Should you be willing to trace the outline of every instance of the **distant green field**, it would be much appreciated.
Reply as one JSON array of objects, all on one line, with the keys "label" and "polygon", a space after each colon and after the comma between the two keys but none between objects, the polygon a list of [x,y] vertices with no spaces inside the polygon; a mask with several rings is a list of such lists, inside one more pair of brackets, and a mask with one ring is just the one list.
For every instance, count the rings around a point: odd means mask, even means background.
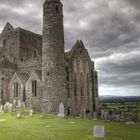
[{"label": "distant green field", "polygon": [[41,119],[39,115],[35,115],[32,117],[26,117],[18,119],[10,114],[3,114],[5,115],[0,115],[0,140],[94,140],[96,139],[92,137],[93,129],[93,125],[104,125],[106,130],[106,138],[103,140],[140,140],[140,123],[138,123],[134,126],[129,126],[123,123],[116,123],[108,122],[110,123],[100,121],[96,121],[83,119],[79,118],[70,118],[67,120],[64,118],[53,117],[49,117],[42,119]]}]

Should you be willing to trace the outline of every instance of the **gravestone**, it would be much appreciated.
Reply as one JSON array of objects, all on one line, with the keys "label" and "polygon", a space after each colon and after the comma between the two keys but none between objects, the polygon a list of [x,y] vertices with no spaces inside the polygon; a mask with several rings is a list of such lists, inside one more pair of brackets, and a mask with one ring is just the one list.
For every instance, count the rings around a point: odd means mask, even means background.
[{"label": "gravestone", "polygon": [[4,106],[4,111],[7,112],[12,112],[12,109],[13,105],[11,103],[7,102],[6,103]]},{"label": "gravestone", "polygon": [[16,106],[16,100],[13,100],[13,105]]},{"label": "gravestone", "polygon": [[104,110],[101,110],[101,118],[103,121],[104,117]]},{"label": "gravestone", "polygon": [[87,116],[86,111],[86,109],[83,110],[84,114],[84,118],[88,117]]},{"label": "gravestone", "polygon": [[3,105],[1,105],[0,108],[0,113],[4,114],[2,113],[4,113],[3,109]]},{"label": "gravestone", "polygon": [[115,121],[118,122],[119,122],[120,118],[120,116],[121,115],[117,114],[115,116]]},{"label": "gravestone", "polygon": [[97,120],[97,112],[94,112],[93,115],[93,120]]},{"label": "gravestone", "polygon": [[8,103],[8,112],[12,112],[13,105],[10,103]]},{"label": "gravestone", "polygon": [[124,112],[122,110],[120,117],[121,121],[124,121]]},{"label": "gravestone", "polygon": [[105,111],[103,115],[104,115],[104,120],[107,121],[108,117],[108,111]]},{"label": "gravestone", "polygon": [[64,110],[64,106],[62,102],[61,102],[59,106],[59,112],[58,117],[64,117],[65,115]]},{"label": "gravestone", "polygon": [[32,117],[33,115],[33,109],[31,109],[29,113],[29,116]]},{"label": "gravestone", "polygon": [[19,118],[21,117],[21,113],[19,112],[17,112],[16,117]]},{"label": "gravestone", "polygon": [[81,109],[81,118],[86,118],[86,113],[85,109]]},{"label": "gravestone", "polygon": [[22,106],[25,110],[26,105],[25,107],[25,102],[24,103],[23,101]]},{"label": "gravestone", "polygon": [[19,109],[21,106],[21,102],[22,101],[18,100],[18,105]]},{"label": "gravestone", "polygon": [[93,131],[93,137],[100,138],[104,138],[105,136],[105,127],[103,126],[94,126]]}]

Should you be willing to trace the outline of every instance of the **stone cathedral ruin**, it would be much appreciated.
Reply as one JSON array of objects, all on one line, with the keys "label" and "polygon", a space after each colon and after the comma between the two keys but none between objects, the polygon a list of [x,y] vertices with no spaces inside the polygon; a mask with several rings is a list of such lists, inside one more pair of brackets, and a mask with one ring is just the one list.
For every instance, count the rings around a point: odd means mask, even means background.
[{"label": "stone cathedral ruin", "polygon": [[3,30],[0,35],[0,101],[2,105],[7,101],[11,102],[14,100],[24,102],[27,108],[33,108],[35,111],[58,114],[59,106],[63,102],[65,109],[65,113],[70,109],[72,115],[80,115],[83,110],[88,110],[91,115],[92,113],[98,109],[98,80],[97,73],[94,66],[94,62],[90,58],[88,52],[85,47],[82,41],[77,41],[70,51],[64,52],[65,48],[64,43],[63,16],[63,6],[60,0],[46,0],[43,6],[43,36],[21,28],[15,28],[9,23],[6,24]]}]

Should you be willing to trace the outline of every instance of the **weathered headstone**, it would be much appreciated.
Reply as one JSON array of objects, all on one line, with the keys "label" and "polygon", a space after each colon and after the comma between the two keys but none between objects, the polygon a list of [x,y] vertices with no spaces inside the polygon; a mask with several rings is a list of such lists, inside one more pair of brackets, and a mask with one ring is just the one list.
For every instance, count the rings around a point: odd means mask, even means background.
[{"label": "weathered headstone", "polygon": [[81,109],[81,118],[85,118],[86,117],[86,113],[85,109]]},{"label": "weathered headstone", "polygon": [[21,113],[19,112],[17,112],[16,117],[19,118],[21,117]]},{"label": "weathered headstone", "polygon": [[94,126],[93,130],[94,128],[93,132],[93,136],[97,138],[104,138],[105,136],[105,127],[103,126]]},{"label": "weathered headstone", "polygon": [[97,112],[94,112],[93,115],[93,120],[97,120]]},{"label": "weathered headstone", "polygon": [[13,105],[16,106],[16,100],[13,100]]},{"label": "weathered headstone", "polygon": [[3,109],[3,105],[1,105],[0,108],[0,113],[4,114],[2,113],[4,113]]},{"label": "weathered headstone", "polygon": [[86,109],[83,110],[84,114],[84,118],[88,117],[87,116],[86,111]]},{"label": "weathered headstone", "polygon": [[33,109],[31,109],[29,113],[29,116],[32,117],[33,115]]},{"label": "weathered headstone", "polygon": [[12,109],[13,105],[11,103],[7,102],[6,103],[4,106],[4,111],[7,112],[12,112]]},{"label": "weathered headstone", "polygon": [[119,122],[120,118],[120,115],[118,114],[116,114],[115,117],[116,122]]},{"label": "weathered headstone", "polygon": [[101,118],[103,121],[104,117],[104,110],[101,110]]},{"label": "weathered headstone", "polygon": [[104,114],[104,120],[107,121],[108,117],[108,111],[105,111]]},{"label": "weathered headstone", "polygon": [[21,106],[21,102],[22,101],[18,100],[18,105],[19,109]]},{"label": "weathered headstone", "polygon": [[124,121],[124,112],[122,110],[120,117],[121,121]]},{"label": "weathered headstone", "polygon": [[6,103],[3,107],[4,111],[7,112],[7,101]]},{"label": "weathered headstone", "polygon": [[11,104],[9,104],[8,108],[8,112],[12,112],[13,105]]},{"label": "weathered headstone", "polygon": [[64,117],[65,115],[64,110],[64,106],[62,102],[61,102],[59,106],[59,112],[58,117]]},{"label": "weathered headstone", "polygon": [[23,108],[25,108],[25,102],[23,102],[22,105]]}]

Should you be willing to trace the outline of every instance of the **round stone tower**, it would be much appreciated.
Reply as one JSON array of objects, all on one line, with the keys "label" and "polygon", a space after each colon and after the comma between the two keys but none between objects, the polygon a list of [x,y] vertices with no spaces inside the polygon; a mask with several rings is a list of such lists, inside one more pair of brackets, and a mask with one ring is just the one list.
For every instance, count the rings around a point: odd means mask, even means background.
[{"label": "round stone tower", "polygon": [[65,85],[65,75],[64,56],[64,39],[63,20],[63,6],[60,0],[46,0],[43,6],[43,36],[42,65],[42,83],[43,81],[42,89],[43,107],[45,111],[45,112],[54,113],[58,113],[60,103],[63,102],[64,105],[65,103],[66,88]]}]

